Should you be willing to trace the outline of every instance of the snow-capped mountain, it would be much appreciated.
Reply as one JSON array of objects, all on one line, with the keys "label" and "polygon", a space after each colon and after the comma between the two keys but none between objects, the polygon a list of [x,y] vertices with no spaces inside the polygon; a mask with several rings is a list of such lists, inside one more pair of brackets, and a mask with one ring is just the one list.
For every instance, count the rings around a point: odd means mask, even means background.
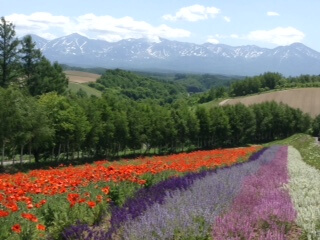
[{"label": "snow-capped mountain", "polygon": [[158,42],[151,42],[146,39],[128,39],[115,42],[109,42],[101,40],[95,40],[76,34],[66,36],[49,41],[32,34],[33,39],[46,57],[52,61],[56,61],[74,66],[97,67],[134,69],[144,70],[149,69],[162,71],[167,70],[182,72],[193,72],[225,74],[236,75],[253,75],[260,74],[267,71],[279,72],[285,75],[316,74],[320,74],[320,53],[300,43],[295,43],[288,46],[283,46],[272,49],[262,48],[252,45],[235,47],[222,44],[216,44],[206,43],[201,45],[197,44],[166,40],[161,38]]}]

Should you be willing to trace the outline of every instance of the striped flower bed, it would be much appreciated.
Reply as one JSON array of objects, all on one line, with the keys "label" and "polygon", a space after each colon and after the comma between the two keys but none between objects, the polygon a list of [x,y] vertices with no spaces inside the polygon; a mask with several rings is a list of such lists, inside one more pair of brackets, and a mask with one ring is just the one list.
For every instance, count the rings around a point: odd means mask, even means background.
[{"label": "striped flower bed", "polygon": [[289,191],[295,208],[297,212],[297,217],[296,222],[305,232],[307,239],[313,239],[320,240],[320,171],[314,168],[302,161],[300,153],[295,149],[293,147],[289,147],[288,154],[289,160],[288,167],[290,178],[288,186]]},{"label": "striped flower bed", "polygon": [[303,162],[298,152],[293,147],[279,146],[274,146],[252,155],[249,161],[232,167],[189,174],[183,177],[172,178],[146,189],[141,189],[134,198],[125,203],[122,207],[114,207],[111,213],[111,218],[102,224],[92,227],[85,225],[78,225],[67,229],[64,233],[64,239],[183,239],[207,239],[222,240],[229,239],[268,240],[298,239],[304,235],[309,239],[320,239],[318,234],[320,214],[319,208],[320,204],[320,173]]},{"label": "striped flower bed", "polygon": [[241,191],[234,200],[232,205],[227,213],[217,218],[213,226],[213,238],[218,240],[231,239],[268,239],[272,240],[277,239],[284,239],[293,224],[296,217],[296,213],[292,204],[289,194],[282,186],[288,182],[287,159],[287,147],[281,147],[274,158],[267,164],[261,167],[257,173],[246,178],[243,182]]}]

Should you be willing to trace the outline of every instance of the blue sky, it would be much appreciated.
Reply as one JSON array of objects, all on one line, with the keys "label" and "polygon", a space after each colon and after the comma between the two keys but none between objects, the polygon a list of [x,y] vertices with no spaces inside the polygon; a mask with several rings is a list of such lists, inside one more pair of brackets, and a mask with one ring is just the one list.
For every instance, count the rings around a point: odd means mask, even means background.
[{"label": "blue sky", "polygon": [[247,45],[257,45],[261,47],[273,48],[280,45],[288,45],[294,42],[300,42],[320,52],[320,0],[220,0],[215,1],[203,0],[199,1],[185,0],[90,0],[54,0],[30,0],[26,1],[20,0],[0,0],[0,15],[15,24],[17,35],[20,36],[31,33],[50,39],[67,35],[76,32],[90,38],[112,41],[117,41],[128,38],[148,38],[152,41],[159,41],[159,38],[202,44],[207,42],[227,44],[232,46]]}]

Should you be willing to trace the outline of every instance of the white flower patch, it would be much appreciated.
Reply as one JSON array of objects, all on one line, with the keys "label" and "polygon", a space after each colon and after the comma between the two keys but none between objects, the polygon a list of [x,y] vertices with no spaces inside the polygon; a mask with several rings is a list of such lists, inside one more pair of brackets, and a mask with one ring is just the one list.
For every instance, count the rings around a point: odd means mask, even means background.
[{"label": "white flower patch", "polygon": [[299,151],[294,148],[290,146],[288,149],[288,164],[289,176],[290,176],[288,185],[290,194],[295,208],[297,212],[297,224],[305,230],[308,234],[308,239],[320,239],[320,233],[319,229],[316,229],[316,225],[320,223],[320,171],[307,164],[303,161]]}]

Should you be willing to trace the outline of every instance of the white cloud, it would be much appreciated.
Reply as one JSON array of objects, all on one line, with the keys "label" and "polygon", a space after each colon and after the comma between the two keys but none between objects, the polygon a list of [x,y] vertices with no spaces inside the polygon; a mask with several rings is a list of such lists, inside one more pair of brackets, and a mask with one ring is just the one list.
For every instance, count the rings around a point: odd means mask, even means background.
[{"label": "white cloud", "polygon": [[240,38],[239,35],[235,34],[231,34],[230,37],[234,39],[239,39]]},{"label": "white cloud", "polygon": [[217,16],[220,12],[220,9],[213,7],[207,7],[200,5],[196,4],[191,6],[181,8],[180,10],[173,15],[168,14],[163,16],[163,19],[170,21],[183,20],[187,21],[194,22],[202,20],[205,20],[209,18],[213,18]]},{"label": "white cloud", "polygon": [[270,30],[261,30],[253,31],[248,34],[246,38],[250,40],[257,41],[272,43],[278,45],[287,45],[291,44],[295,42],[300,42],[304,39],[305,35],[304,33],[292,27],[282,28],[284,27],[277,27],[277,28]]},{"label": "white cloud", "polygon": [[6,19],[14,24],[16,28],[16,32],[20,35],[26,35],[24,34],[34,33],[40,35],[50,37],[54,36],[48,32],[50,28],[63,28],[71,24],[70,18],[63,16],[55,16],[50,13],[44,12],[36,12],[30,15],[18,14],[13,14],[5,17]]},{"label": "white cloud", "polygon": [[87,14],[77,17],[77,30],[80,32],[84,32],[90,35],[94,35],[98,34],[100,39],[101,38],[108,41],[117,41],[122,39],[131,38],[141,38],[145,37],[151,39],[157,39],[158,37],[169,38],[180,38],[189,37],[191,33],[188,30],[172,28],[164,24],[156,27],[146,22],[142,21],[137,21],[130,17],[116,18],[109,16],[96,16],[93,14]]},{"label": "white cloud", "polygon": [[280,14],[276,12],[270,11],[268,13],[267,11],[267,16],[280,16]]},{"label": "white cloud", "polygon": [[224,16],[223,19],[227,22],[231,22],[231,21],[230,17]]},{"label": "white cloud", "polygon": [[214,44],[218,44],[219,42],[220,41],[212,37],[209,37],[207,40],[207,42]]},{"label": "white cloud", "polygon": [[43,12],[38,12],[30,15],[18,14],[13,14],[5,17],[7,20],[13,22],[16,27],[16,31],[19,36],[33,33],[48,39],[54,38],[58,35],[63,35],[77,32],[78,33],[88,37],[103,39],[109,41],[117,41],[128,38],[148,38],[151,40],[156,40],[160,37],[167,38],[183,38],[188,37],[192,34],[187,30],[176,28],[172,28],[163,24],[158,26],[154,26],[144,21],[137,21],[130,17],[115,18],[107,15],[103,16],[97,16],[93,14],[87,14],[79,16],[75,18],[71,18],[63,16],[55,16],[49,13]]}]

